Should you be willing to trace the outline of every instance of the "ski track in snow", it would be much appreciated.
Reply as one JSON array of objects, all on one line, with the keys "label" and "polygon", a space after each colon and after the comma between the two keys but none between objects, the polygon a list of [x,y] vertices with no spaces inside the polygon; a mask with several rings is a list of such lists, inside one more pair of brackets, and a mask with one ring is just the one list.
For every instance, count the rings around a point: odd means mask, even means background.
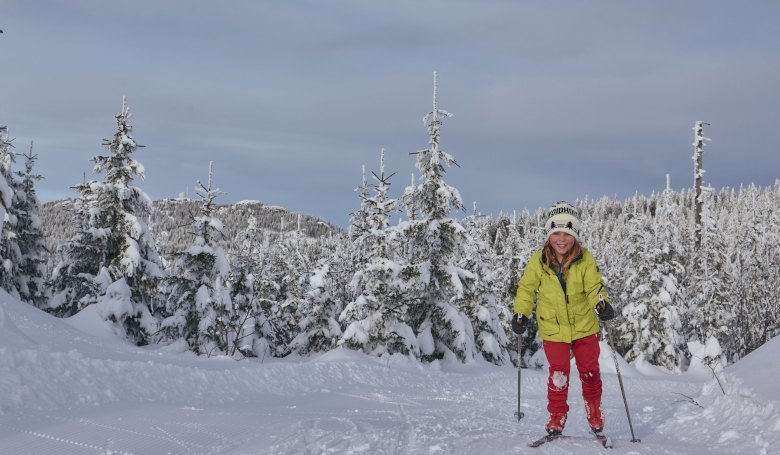
[{"label": "ski track in snow", "polygon": [[[521,453],[574,454],[599,454],[605,450],[589,433],[576,369],[572,373],[569,394],[570,413],[564,433],[572,438],[554,441],[537,448],[526,447],[527,438],[541,438],[546,420],[546,371],[523,370],[523,418],[519,423],[512,417],[516,407],[517,375],[515,368],[493,366],[482,361],[468,366],[445,363],[424,366],[399,356],[380,360],[340,348],[315,359],[252,359],[239,362],[172,353],[163,347],[138,348],[117,340],[101,340],[80,332],[31,307],[16,305],[0,292],[0,326],[0,387],[0,454],[136,454],[514,454]],[[633,443],[616,374],[603,373],[606,432],[613,440],[615,454],[650,455],[753,453],[780,453],[780,402],[763,400],[739,388],[739,381],[725,375],[722,379],[730,393],[723,397],[715,382],[675,376],[624,377],[635,434],[643,442]],[[711,414],[744,408],[724,426]],[[674,392],[689,395],[705,407],[701,409]],[[761,421],[766,421],[756,435],[747,433]],[[19,341],[19,330],[33,342]]]}]

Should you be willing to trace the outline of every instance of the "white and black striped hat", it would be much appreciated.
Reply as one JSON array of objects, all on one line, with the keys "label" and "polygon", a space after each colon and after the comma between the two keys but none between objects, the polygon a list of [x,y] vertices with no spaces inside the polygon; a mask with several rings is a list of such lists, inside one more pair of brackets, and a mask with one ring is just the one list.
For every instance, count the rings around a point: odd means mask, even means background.
[{"label": "white and black striped hat", "polygon": [[548,239],[552,233],[561,231],[569,233],[579,240],[580,226],[580,214],[572,204],[562,201],[555,204],[550,208],[545,226],[546,235]]}]

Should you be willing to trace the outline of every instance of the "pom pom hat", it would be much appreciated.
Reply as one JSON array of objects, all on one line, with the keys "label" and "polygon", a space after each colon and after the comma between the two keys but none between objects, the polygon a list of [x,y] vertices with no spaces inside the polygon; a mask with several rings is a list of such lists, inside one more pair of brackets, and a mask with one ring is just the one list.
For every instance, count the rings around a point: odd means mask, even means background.
[{"label": "pom pom hat", "polygon": [[576,240],[579,240],[580,224],[579,213],[573,205],[564,201],[562,201],[555,204],[550,208],[545,226],[546,235],[548,240],[552,233],[559,232],[566,232],[574,236]]}]

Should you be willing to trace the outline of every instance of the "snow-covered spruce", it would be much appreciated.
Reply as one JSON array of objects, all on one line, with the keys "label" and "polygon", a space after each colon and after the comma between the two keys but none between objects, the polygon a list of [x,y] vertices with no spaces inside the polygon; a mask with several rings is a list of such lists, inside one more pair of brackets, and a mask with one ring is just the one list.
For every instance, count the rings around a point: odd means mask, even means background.
[{"label": "snow-covered spruce", "polygon": [[235,335],[232,348],[228,347],[230,343],[226,341],[227,353],[233,356],[238,352],[246,356],[264,356],[272,350],[272,345],[277,338],[273,321],[269,316],[275,302],[274,296],[277,289],[275,283],[264,280],[262,275],[269,251],[268,234],[260,241],[261,232],[257,225],[256,217],[250,216],[247,228],[239,233],[234,241],[235,250],[229,256],[230,264],[229,293],[234,308],[225,316],[230,319]]},{"label": "snow-covered spruce", "polygon": [[358,292],[356,298],[348,304],[338,319],[349,324],[338,344],[353,349],[358,349],[370,355],[378,355],[400,353],[419,357],[419,347],[414,332],[404,321],[408,306],[406,291],[406,280],[413,272],[400,253],[400,233],[398,228],[389,226],[389,214],[398,212],[398,201],[388,198],[391,175],[385,176],[385,151],[382,150],[379,176],[372,172],[374,196],[369,196],[368,187],[364,178],[361,196],[361,209],[353,214],[349,233],[358,255],[357,267],[349,286]]},{"label": "snow-covered spruce", "polygon": [[299,304],[298,310],[302,317],[299,322],[300,332],[290,344],[290,350],[301,355],[305,355],[315,352],[325,352],[335,348],[338,341],[342,334],[341,328],[337,318],[340,310],[337,302],[333,300],[331,286],[330,267],[326,260],[321,260],[314,268],[309,279],[309,289]]},{"label": "snow-covered spruce", "polygon": [[[500,323],[507,337],[506,348],[511,359],[517,366],[517,346],[518,338],[511,330],[512,307],[520,278],[528,261],[544,244],[543,227],[537,224],[542,223],[541,219],[533,218],[527,210],[519,214],[506,215],[500,214],[494,226],[491,218],[482,218],[482,222],[490,227],[481,230],[484,240],[493,244],[490,252],[494,278],[493,291],[499,304],[498,308],[501,313]],[[523,366],[531,366],[530,361],[533,356],[542,349],[542,340],[538,336],[538,330],[536,318],[532,316],[528,321],[528,326],[522,339]],[[495,234],[490,236],[491,229]]]},{"label": "snow-covered spruce", "polygon": [[477,206],[475,201],[473,215],[466,219],[467,239],[464,250],[464,254],[457,263],[460,268],[468,272],[462,279],[465,285],[461,297],[455,301],[456,306],[468,316],[475,336],[475,354],[480,353],[487,360],[500,365],[509,362],[510,357],[507,351],[507,338],[505,329],[501,323],[502,314],[506,319],[505,311],[497,304],[496,295],[494,291],[494,281],[493,268],[491,263],[489,242],[485,241],[487,225],[477,211]]},{"label": "snow-covered spruce", "polygon": [[20,299],[39,308],[43,308],[47,301],[47,290],[45,286],[45,267],[43,257],[46,247],[41,221],[38,217],[40,205],[34,186],[35,182],[41,180],[43,176],[31,173],[38,155],[32,154],[32,141],[29,154],[21,154],[25,159],[25,172],[17,171],[16,173],[21,179],[21,188],[14,199],[13,204],[17,217],[15,229],[20,256],[20,261],[18,267],[18,278]]},{"label": "snow-covered spruce", "polygon": [[[7,214],[8,210],[11,205],[13,193],[5,180],[6,179],[0,179],[0,206],[3,215]],[[12,141],[9,137],[9,131],[8,126],[0,125],[0,156],[4,156],[5,154],[10,152],[10,150],[13,146]],[[2,234],[2,224],[0,224],[0,234]]]},{"label": "snow-covered spruce", "polygon": [[[727,363],[726,358],[720,347],[734,344],[730,339],[732,337],[727,328],[731,318],[727,308],[728,300],[723,252],[726,248],[722,233],[716,225],[711,212],[713,192],[711,188],[702,188],[703,209],[700,233],[702,241],[699,250],[691,255],[691,262],[684,289],[686,297],[687,310],[684,314],[685,328],[684,334],[689,351],[690,361],[698,361],[717,369],[723,368]],[[705,358],[700,358],[697,347],[701,345],[718,346],[718,352],[709,351]],[[676,204],[667,203],[665,199],[663,216],[667,216],[668,207],[676,208]]]},{"label": "snow-covered spruce", "polygon": [[441,119],[452,115],[436,106],[436,73],[434,73],[434,110],[423,118],[430,136],[429,148],[416,153],[417,159],[416,167],[421,171],[420,182],[417,186],[405,188],[404,205],[410,214],[419,213],[419,219],[403,222],[399,226],[405,237],[405,259],[413,265],[415,278],[408,289],[408,307],[406,321],[417,336],[421,360],[432,361],[452,354],[464,362],[472,361],[475,349],[473,329],[467,315],[458,309],[452,302],[463,297],[464,283],[461,281],[471,274],[457,265],[459,258],[463,256],[464,246],[467,241],[466,230],[457,220],[449,217],[452,209],[463,210],[463,203],[457,189],[446,184],[443,179],[445,165],[449,167],[456,163],[453,157],[439,148]]},{"label": "snow-covered spruce", "polygon": [[658,223],[649,223],[647,215],[640,213],[631,220],[629,234],[625,241],[633,245],[633,251],[628,255],[631,261],[630,274],[625,285],[632,290],[628,303],[621,311],[625,319],[619,328],[623,337],[633,348],[625,355],[628,361],[640,361],[644,360],[673,372],[680,372],[683,360],[679,300],[680,300],[677,275],[683,273],[684,269],[679,261],[680,252],[675,249],[673,239],[669,237],[670,229],[665,224],[668,220]]},{"label": "snow-covered spruce", "polygon": [[16,160],[17,153],[13,150],[14,146],[7,127],[0,125],[0,175],[0,190],[2,194],[2,204],[4,212],[4,218],[0,232],[0,286],[16,298],[20,298],[20,290],[24,285],[20,270],[20,265],[23,259],[21,250],[19,246],[19,235],[17,229],[17,224],[19,217],[20,197],[23,201],[22,183],[13,176],[12,165]]},{"label": "snow-covered spruce", "polygon": [[94,163],[93,174],[105,173],[102,182],[96,181],[85,182],[71,187],[80,193],[80,203],[74,206],[78,212],[73,214],[76,221],[83,223],[78,233],[58,247],[61,260],[55,268],[50,281],[53,296],[48,304],[49,311],[59,316],[71,316],[91,304],[96,304],[102,318],[113,322],[116,332],[139,345],[147,344],[158,329],[157,319],[152,316],[158,281],[164,274],[160,257],[154,246],[154,239],[145,221],[151,209],[151,201],[144,192],[133,184],[134,176],[145,180],[145,170],[142,164],[131,156],[139,147],[131,135],[132,130],[131,115],[124,99],[121,113],[114,116],[117,130],[112,139],[105,139],[101,147],[109,152],[107,156],[98,155],[89,160]]},{"label": "snow-covered spruce", "polygon": [[[298,219],[298,228],[286,233],[277,240],[272,252],[273,267],[269,269],[270,275],[264,273],[263,278],[277,284],[277,303],[272,309],[271,320],[277,340],[275,355],[280,356],[285,356],[293,350],[292,343],[303,331],[302,324],[308,316],[308,311],[314,307],[307,304],[311,287],[310,279],[317,260],[321,259],[301,230],[300,216]],[[311,352],[308,343],[299,338],[299,351]],[[331,300],[328,283],[322,280],[326,297],[325,301]],[[318,296],[324,296],[321,291]]]},{"label": "snow-covered spruce", "polygon": [[227,195],[218,189],[212,188],[213,162],[209,165],[209,177],[207,186],[198,181],[198,195],[201,200],[199,216],[193,217],[188,230],[194,237],[194,245],[179,254],[172,275],[164,279],[165,306],[159,334],[163,340],[184,340],[189,349],[199,354],[214,355],[233,351],[240,346],[243,333],[243,325],[239,326],[236,321],[246,322],[248,316],[237,308],[233,319],[233,306],[227,287],[230,270],[225,250],[216,243],[222,237],[224,229],[222,222],[215,217],[213,200],[219,195]]},{"label": "snow-covered spruce", "polygon": [[260,279],[255,285],[255,291],[260,304],[264,318],[258,319],[259,331],[269,345],[261,355],[267,355],[280,357],[288,354],[288,345],[298,332],[295,316],[296,304],[292,304],[295,300],[290,297],[296,287],[290,283],[296,282],[294,271],[289,269],[286,257],[287,252],[281,242],[283,234],[277,242],[270,243],[267,235],[264,240],[261,253],[255,256],[254,260]]}]

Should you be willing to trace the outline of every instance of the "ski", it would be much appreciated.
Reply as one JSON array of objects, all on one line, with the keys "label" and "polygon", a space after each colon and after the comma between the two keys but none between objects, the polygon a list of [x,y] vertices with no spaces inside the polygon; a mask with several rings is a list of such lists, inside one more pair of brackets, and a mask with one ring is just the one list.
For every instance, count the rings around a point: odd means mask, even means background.
[{"label": "ski", "polygon": [[602,431],[596,431],[595,429],[591,429],[591,434],[601,443],[603,447],[608,448],[612,448],[613,446],[611,439],[611,438],[607,437]]},{"label": "ski", "polygon": [[[528,435],[527,445],[530,447],[538,447],[548,442],[559,439],[563,439],[572,438],[571,436],[567,436],[559,434],[554,435],[547,435],[539,439],[535,440],[531,439],[531,435]],[[613,445],[611,439],[603,434],[604,433],[597,434],[591,431],[591,433],[598,441],[604,448],[613,448]]]},{"label": "ski", "polygon": [[547,435],[535,441],[531,439],[530,435],[528,435],[528,439],[527,444],[530,447],[538,447],[545,443],[558,439],[567,437],[560,434],[556,434],[552,435]]}]

